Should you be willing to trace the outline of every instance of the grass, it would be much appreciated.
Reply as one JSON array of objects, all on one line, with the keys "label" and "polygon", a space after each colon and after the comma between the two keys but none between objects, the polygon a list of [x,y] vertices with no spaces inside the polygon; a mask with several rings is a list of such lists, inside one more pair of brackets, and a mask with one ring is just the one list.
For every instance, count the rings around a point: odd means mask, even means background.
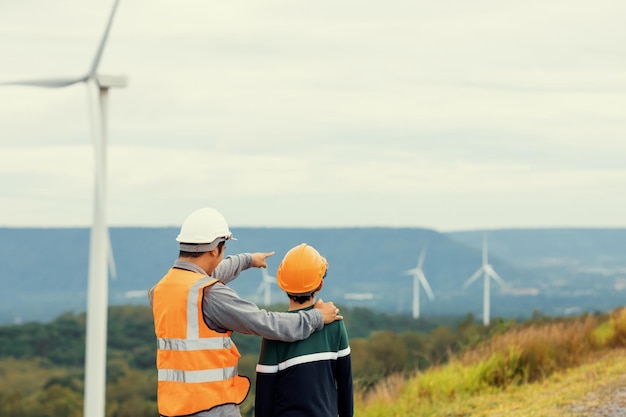
[{"label": "grass", "polygon": [[463,353],[446,365],[426,370],[407,379],[401,376],[393,376],[366,393],[355,393],[355,415],[363,417],[487,417],[508,416],[513,417],[530,416],[534,417],[593,416],[593,411],[611,402],[615,388],[626,384],[626,309],[617,309],[606,319],[588,316],[579,319],[518,328],[496,335],[476,348]]},{"label": "grass", "polygon": [[[470,398],[467,404],[467,408],[462,407],[465,414],[455,414],[479,417],[494,416],[507,416],[520,417],[524,416],[549,417],[580,415],[574,413],[577,408],[580,412],[582,405],[586,408],[594,408],[600,404],[592,398],[599,398],[598,392],[604,388],[611,385],[617,381],[623,381],[626,370],[626,352],[622,349],[606,353],[603,357],[586,364],[573,368],[557,372],[540,382],[511,386],[502,391],[480,395]],[[592,392],[597,395],[586,396]]]}]

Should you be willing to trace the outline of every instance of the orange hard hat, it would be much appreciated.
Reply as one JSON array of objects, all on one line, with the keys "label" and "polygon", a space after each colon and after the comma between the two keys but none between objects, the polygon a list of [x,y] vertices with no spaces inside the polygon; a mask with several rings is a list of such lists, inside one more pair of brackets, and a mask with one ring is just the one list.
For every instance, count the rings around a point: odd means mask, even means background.
[{"label": "orange hard hat", "polygon": [[305,294],[315,290],[319,287],[326,272],[328,264],[325,258],[321,256],[315,248],[303,243],[288,251],[278,267],[277,274],[277,284],[281,289],[290,294]]}]

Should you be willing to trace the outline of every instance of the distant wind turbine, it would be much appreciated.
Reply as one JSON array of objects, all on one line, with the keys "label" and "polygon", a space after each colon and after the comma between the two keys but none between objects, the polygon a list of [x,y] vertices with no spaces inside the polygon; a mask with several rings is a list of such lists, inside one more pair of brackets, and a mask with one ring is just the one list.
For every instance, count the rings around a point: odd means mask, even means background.
[{"label": "distant wind turbine", "polygon": [[416,267],[405,271],[405,275],[413,275],[413,318],[418,319],[420,314],[419,309],[420,283],[426,292],[430,300],[434,300],[434,295],[422,269],[423,264],[426,252],[426,246],[425,244],[419,255]]},{"label": "distant wind turbine", "polygon": [[262,292],[264,296],[264,305],[267,306],[271,305],[271,285],[276,283],[276,278],[269,275],[266,268],[260,268],[262,272],[262,280],[259,286],[255,295],[256,298],[259,298]]},{"label": "distant wind turbine", "polygon": [[115,277],[115,270],[109,232],[106,222],[106,180],[107,108],[108,90],[112,87],[126,87],[127,77],[98,74],[98,69],[119,1],[115,0],[108,21],[91,66],[86,74],[78,77],[69,77],[1,82],[0,85],[8,86],[13,85],[52,88],[63,88],[79,83],[85,83],[88,93],[91,84],[99,90],[99,110],[96,115],[90,107],[95,160],[94,167],[94,191],[93,222],[91,227],[88,278],[85,373],[84,404],[84,417],[105,417],[106,360],[108,292],[108,273]]},{"label": "distant wind turbine", "polygon": [[464,283],[463,288],[465,289],[475,281],[482,275],[484,288],[483,297],[483,324],[487,327],[490,323],[490,284],[492,277],[501,287],[506,287],[506,283],[502,279],[488,262],[488,257],[487,238],[485,234],[483,237],[482,260],[482,266]]}]

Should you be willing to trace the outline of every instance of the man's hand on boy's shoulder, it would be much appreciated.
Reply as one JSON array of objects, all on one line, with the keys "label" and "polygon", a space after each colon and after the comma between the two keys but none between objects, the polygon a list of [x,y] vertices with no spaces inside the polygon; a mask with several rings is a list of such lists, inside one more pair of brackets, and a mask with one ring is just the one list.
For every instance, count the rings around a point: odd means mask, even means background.
[{"label": "man's hand on boy's shoulder", "polygon": [[322,299],[318,299],[315,304],[313,308],[319,309],[322,314],[325,324],[327,324],[337,320],[342,320],[344,317],[339,315],[339,309],[335,306],[333,302],[325,302],[324,303]]}]

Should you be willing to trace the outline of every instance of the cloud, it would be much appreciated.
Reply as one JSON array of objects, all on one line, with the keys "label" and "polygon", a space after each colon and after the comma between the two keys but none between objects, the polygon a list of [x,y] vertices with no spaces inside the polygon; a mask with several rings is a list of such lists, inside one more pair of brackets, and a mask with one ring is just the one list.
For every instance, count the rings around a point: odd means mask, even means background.
[{"label": "cloud", "polygon": [[[109,92],[109,219],[116,224],[175,224],[198,205],[215,204],[229,212],[240,225],[415,225],[445,228],[540,225],[626,225],[619,212],[626,204],[619,195],[624,186],[626,81],[626,59],[621,52],[626,30],[622,22],[626,6],[617,1],[535,1],[516,4],[495,1],[420,3],[404,1],[318,2],[295,5],[281,0],[250,4],[185,1],[121,2],[101,64],[102,72],[129,75],[129,86]],[[60,89],[4,87],[0,91],[0,158],[3,205],[8,214],[2,224],[90,224],[92,157],[88,102],[83,85]],[[50,2],[27,0],[3,5],[0,15],[0,52],[4,57],[0,80],[82,74],[89,68],[112,2],[83,3],[72,0]]]}]

